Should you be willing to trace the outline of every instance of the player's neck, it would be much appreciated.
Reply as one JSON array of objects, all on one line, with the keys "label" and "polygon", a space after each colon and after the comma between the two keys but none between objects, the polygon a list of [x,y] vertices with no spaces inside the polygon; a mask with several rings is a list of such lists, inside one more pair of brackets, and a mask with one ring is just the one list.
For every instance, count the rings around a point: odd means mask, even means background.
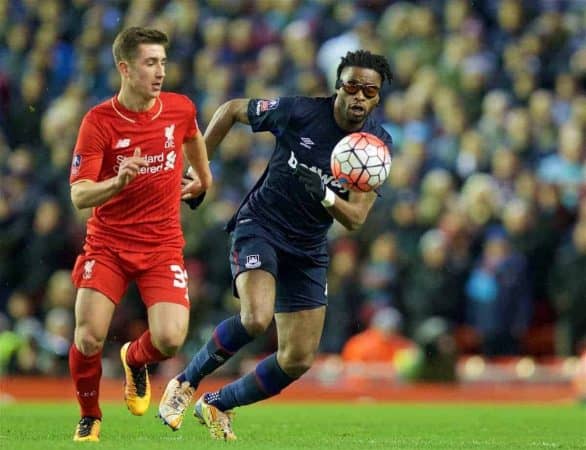
[{"label": "player's neck", "polygon": [[118,102],[125,108],[131,111],[142,112],[150,110],[153,106],[155,104],[156,98],[146,98],[137,95],[131,92],[123,87],[118,94],[117,97]]}]

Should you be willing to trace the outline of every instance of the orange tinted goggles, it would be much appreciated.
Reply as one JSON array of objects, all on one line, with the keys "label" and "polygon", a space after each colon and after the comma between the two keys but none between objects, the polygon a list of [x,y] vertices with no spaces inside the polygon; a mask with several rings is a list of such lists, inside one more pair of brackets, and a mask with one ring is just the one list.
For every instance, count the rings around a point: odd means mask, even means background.
[{"label": "orange tinted goggles", "polygon": [[347,81],[337,80],[336,84],[336,88],[342,87],[345,92],[351,95],[356,95],[361,89],[365,97],[370,98],[374,98],[379,94],[380,88],[379,86],[372,84],[366,84],[358,83],[354,81]]}]

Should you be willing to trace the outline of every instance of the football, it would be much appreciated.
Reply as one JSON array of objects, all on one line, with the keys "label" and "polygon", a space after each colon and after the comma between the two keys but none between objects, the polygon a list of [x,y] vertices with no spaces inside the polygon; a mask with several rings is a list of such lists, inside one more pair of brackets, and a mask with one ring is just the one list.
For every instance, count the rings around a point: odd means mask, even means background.
[{"label": "football", "polygon": [[371,134],[363,132],[356,132],[346,136],[339,141],[334,148],[331,155],[331,169],[334,176],[339,182],[350,190],[368,192],[381,186],[385,181],[389,174],[391,163],[390,151],[383,141]]}]

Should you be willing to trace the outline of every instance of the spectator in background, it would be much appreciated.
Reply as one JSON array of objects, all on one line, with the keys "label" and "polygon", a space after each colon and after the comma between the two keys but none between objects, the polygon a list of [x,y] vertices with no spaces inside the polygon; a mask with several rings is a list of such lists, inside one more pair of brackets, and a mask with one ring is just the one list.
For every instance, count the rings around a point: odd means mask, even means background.
[{"label": "spectator in background", "polygon": [[10,99],[9,108],[6,126],[9,144],[14,147],[24,145],[37,147],[41,144],[40,127],[42,115],[46,107],[47,98],[44,94],[45,80],[41,71],[30,69],[23,74],[21,79],[20,92],[16,93],[15,97]]},{"label": "spectator in background", "polygon": [[[390,227],[396,235],[400,251],[408,261],[412,261],[417,258],[419,240],[424,231],[424,227],[419,224],[417,220],[417,204],[418,199],[416,194],[408,190],[404,190],[396,193],[393,199],[390,214],[385,217],[390,217],[389,229]],[[397,168],[394,173],[398,176],[401,171],[407,172],[410,167],[406,164],[405,166]]]},{"label": "spectator in background", "polygon": [[586,287],[586,200],[582,200],[580,218],[573,230],[570,241],[559,250],[553,263],[548,281],[549,291],[554,303],[558,316],[556,323],[556,352],[561,355],[576,355],[578,342],[586,337],[586,303],[585,299]]},{"label": "spectator in background", "polygon": [[[398,307],[402,304],[401,297],[401,281],[404,270],[404,262],[399,250],[396,236],[391,232],[385,232],[376,237],[371,244],[360,274],[359,283],[363,301],[362,311],[369,310],[375,311],[383,307],[390,306]],[[364,311],[360,317],[365,316]]]},{"label": "spectator in background", "polygon": [[411,336],[426,319],[437,316],[444,318],[452,326],[460,322],[462,313],[463,301],[461,286],[462,276],[452,267],[449,257],[449,243],[443,232],[435,229],[427,231],[421,238],[419,246],[420,254],[418,261],[409,267],[403,284],[403,309],[408,320],[408,329]]},{"label": "spectator in background", "polygon": [[67,234],[63,233],[65,225],[64,220],[68,217],[64,213],[61,205],[56,199],[48,197],[39,200],[33,221],[32,234],[28,237],[28,243],[24,249],[22,257],[24,265],[30,269],[25,272],[21,285],[21,289],[26,290],[36,297],[40,296],[47,285],[52,274],[56,267],[44,262],[57,259],[62,268],[71,267],[74,261],[74,256],[70,251],[71,246]]},{"label": "spectator in background", "polygon": [[359,249],[357,244],[352,240],[345,238],[339,238],[332,247],[331,261],[328,276],[328,312],[325,319],[324,330],[320,345],[320,351],[328,353],[339,353],[347,339],[362,326],[361,304],[357,304],[354,300],[360,296],[360,286],[359,275],[356,270],[359,260]]},{"label": "spectator in background", "polygon": [[535,210],[529,203],[516,199],[505,204],[502,214],[502,222],[513,249],[524,256],[527,261],[527,272],[532,290],[533,303],[544,302],[547,297],[547,279],[556,248],[560,240],[559,234],[553,227],[551,222],[546,220],[540,221],[536,216]]},{"label": "spectator in background", "polygon": [[543,160],[538,167],[538,175],[541,180],[555,185],[560,189],[562,205],[569,210],[575,210],[577,206],[579,190],[580,186],[586,184],[586,177],[584,171],[584,132],[576,123],[569,122],[562,125],[560,130],[557,153],[554,154]]},{"label": "spectator in background", "polygon": [[508,202],[517,198],[517,194],[515,191],[515,183],[519,176],[521,166],[518,155],[505,147],[498,147],[492,151],[491,166],[490,172],[497,186],[498,193],[503,202]]},{"label": "spectator in background", "polygon": [[506,113],[510,105],[510,98],[506,91],[502,90],[491,90],[483,97],[482,104],[482,113],[477,123],[477,128],[484,139],[486,148],[491,152],[503,145],[503,137],[505,134],[505,129]]},{"label": "spectator in background", "polygon": [[484,240],[482,256],[473,269],[466,284],[466,307],[467,321],[476,331],[481,338],[483,354],[490,356],[519,354],[520,349],[520,341],[527,329],[530,322],[532,309],[531,300],[531,289],[528,278],[526,257],[511,248],[509,238],[503,228],[497,226],[490,228]]},{"label": "spectator in background", "polygon": [[417,370],[417,379],[421,381],[444,382],[452,382],[456,380],[456,370],[458,351],[453,333],[453,326],[447,322],[444,318],[437,316],[433,316],[423,321],[417,328],[414,333],[413,339],[420,349],[422,356],[421,361]]},{"label": "spectator in background", "polygon": [[382,307],[374,312],[367,329],[354,335],[348,339],[343,348],[341,354],[343,360],[350,362],[388,362],[392,363],[402,350],[416,350],[416,346],[414,342],[403,336],[400,331],[402,318],[399,312],[395,309],[391,307]]}]

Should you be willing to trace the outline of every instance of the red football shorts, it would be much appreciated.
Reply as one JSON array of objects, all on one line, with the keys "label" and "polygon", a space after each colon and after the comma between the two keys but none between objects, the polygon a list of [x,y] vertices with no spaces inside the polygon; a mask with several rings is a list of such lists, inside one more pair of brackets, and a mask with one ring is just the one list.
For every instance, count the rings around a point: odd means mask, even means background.
[{"label": "red football shorts", "polygon": [[86,243],[83,253],[78,256],[72,274],[73,284],[78,288],[89,288],[97,290],[105,295],[116,304],[119,304],[131,281],[135,281],[140,293],[143,302],[147,308],[157,303],[168,302],[180,304],[189,308],[188,285],[188,278],[184,262],[182,251],[177,249],[164,250],[148,253],[137,253],[122,251],[114,251],[108,248],[94,248]]}]

